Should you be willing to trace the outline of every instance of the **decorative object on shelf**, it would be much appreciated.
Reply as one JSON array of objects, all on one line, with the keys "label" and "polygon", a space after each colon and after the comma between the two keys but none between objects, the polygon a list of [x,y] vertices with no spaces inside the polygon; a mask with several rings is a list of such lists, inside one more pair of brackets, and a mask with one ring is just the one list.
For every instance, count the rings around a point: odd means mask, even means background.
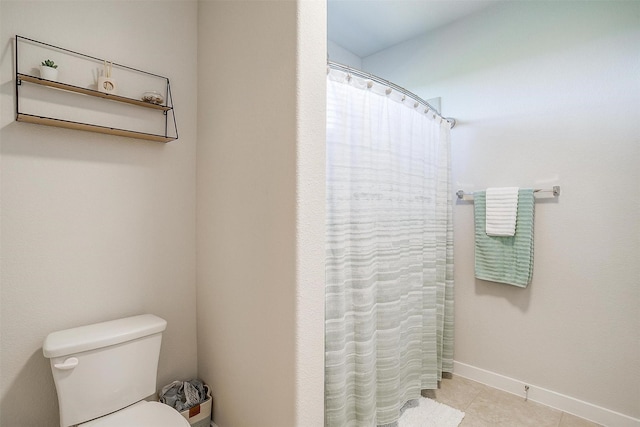
[{"label": "decorative object on shelf", "polygon": [[111,62],[104,61],[104,70],[103,75],[98,77],[98,84],[97,86],[99,91],[104,93],[115,94],[117,93],[117,86],[115,81],[112,77],[112,73],[113,63]]},{"label": "decorative object on shelf", "polygon": [[146,91],[142,96],[142,101],[147,102],[153,104],[160,105],[164,102],[164,98],[159,92],[155,91]]},{"label": "decorative object on shelf", "polygon": [[47,80],[53,81],[57,81],[58,75],[58,65],[55,64],[53,60],[47,59],[41,63],[40,68],[40,77]]}]

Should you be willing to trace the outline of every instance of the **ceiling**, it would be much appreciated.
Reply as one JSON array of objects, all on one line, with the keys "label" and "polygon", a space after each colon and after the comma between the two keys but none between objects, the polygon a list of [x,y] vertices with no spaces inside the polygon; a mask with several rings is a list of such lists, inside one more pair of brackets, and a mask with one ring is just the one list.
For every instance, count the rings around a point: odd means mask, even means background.
[{"label": "ceiling", "polygon": [[502,0],[328,0],[328,38],[332,41],[362,58],[457,20],[500,2]]}]

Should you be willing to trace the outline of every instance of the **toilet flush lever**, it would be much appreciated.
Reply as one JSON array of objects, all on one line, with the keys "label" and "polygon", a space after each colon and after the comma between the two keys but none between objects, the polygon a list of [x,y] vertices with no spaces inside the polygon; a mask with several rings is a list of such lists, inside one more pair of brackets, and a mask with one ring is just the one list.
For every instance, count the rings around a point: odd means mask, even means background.
[{"label": "toilet flush lever", "polygon": [[53,364],[56,369],[65,370],[69,370],[75,368],[78,364],[78,359],[74,357],[72,357],[67,359],[62,363]]}]

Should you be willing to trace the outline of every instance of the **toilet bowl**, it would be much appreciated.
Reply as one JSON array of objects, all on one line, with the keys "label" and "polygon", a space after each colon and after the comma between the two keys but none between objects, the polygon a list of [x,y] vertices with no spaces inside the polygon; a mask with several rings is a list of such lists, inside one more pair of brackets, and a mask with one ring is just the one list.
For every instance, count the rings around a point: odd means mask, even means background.
[{"label": "toilet bowl", "polygon": [[189,422],[178,412],[166,404],[144,400],[155,394],[158,364],[162,333],[166,328],[166,321],[154,315],[146,314],[50,333],[43,343],[44,356],[49,358],[58,397],[61,427],[79,426],[86,427],[189,427]]},{"label": "toilet bowl", "polygon": [[190,426],[185,418],[180,415],[176,410],[165,404],[157,402],[153,402],[141,401],[114,413],[80,425],[82,427],[141,427],[145,426],[162,427]]}]

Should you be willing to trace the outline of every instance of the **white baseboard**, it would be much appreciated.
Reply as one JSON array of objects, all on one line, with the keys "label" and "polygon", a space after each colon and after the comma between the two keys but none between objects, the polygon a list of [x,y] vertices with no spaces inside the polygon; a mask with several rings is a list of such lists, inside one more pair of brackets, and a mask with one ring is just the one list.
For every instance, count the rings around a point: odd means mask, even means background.
[{"label": "white baseboard", "polygon": [[529,385],[528,396],[529,400],[560,410],[605,426],[614,427],[640,427],[640,419],[631,417],[593,404],[515,379],[459,362],[454,361],[454,374],[518,396],[525,396],[524,389],[525,385]]}]

